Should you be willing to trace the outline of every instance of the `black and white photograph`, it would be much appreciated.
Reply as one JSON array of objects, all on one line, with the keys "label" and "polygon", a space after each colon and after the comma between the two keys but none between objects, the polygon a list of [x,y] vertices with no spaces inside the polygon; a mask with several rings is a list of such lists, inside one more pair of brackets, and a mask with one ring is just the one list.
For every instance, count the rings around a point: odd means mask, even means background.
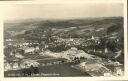
[{"label": "black and white photograph", "polygon": [[4,78],[11,77],[119,77],[124,76],[125,72],[125,62],[124,57],[125,59],[124,44],[124,13],[123,9],[124,3],[110,3],[104,2],[100,3],[62,3],[61,4],[57,3],[51,4],[8,4],[4,6],[4,24],[3,31],[4,39],[3,37],[4,43],[4,49],[3,47],[4,53]]}]

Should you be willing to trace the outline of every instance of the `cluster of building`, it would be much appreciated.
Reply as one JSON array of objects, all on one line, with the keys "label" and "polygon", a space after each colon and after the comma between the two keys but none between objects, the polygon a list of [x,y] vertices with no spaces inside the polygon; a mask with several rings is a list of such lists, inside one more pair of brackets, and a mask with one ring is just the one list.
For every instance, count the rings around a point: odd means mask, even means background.
[{"label": "cluster of building", "polygon": [[89,59],[91,59],[91,56],[93,56],[86,53],[82,50],[78,50],[77,48],[73,47],[72,48],[66,51],[63,51],[58,53],[52,52],[48,50],[44,52],[41,52],[40,54],[41,56],[45,55],[54,57],[55,58],[64,58],[68,60],[72,60],[71,61],[75,59],[73,58],[79,58],[83,57]]},{"label": "cluster of building", "polygon": [[[107,64],[112,67],[110,68],[107,67],[109,66],[104,65],[103,62],[99,62],[99,63],[95,61],[96,62],[91,62],[88,60],[84,61],[86,62],[82,62],[79,64],[74,66],[74,68],[75,68],[82,71],[83,72],[87,72],[89,75],[94,76],[108,76],[106,77],[114,76],[123,76],[124,74],[123,75],[124,72],[122,67],[120,66],[122,66],[119,62],[117,65],[117,62],[111,62],[112,64],[107,63]],[[93,60],[95,60],[94,58]],[[116,63],[116,67],[115,65]]]},{"label": "cluster of building", "polygon": [[[85,71],[89,73],[93,76],[106,76],[115,75],[115,76],[119,75],[123,75],[123,70],[118,67],[119,68],[115,68],[118,66],[111,66],[114,68],[113,72],[109,70],[103,62],[101,58],[97,58],[93,55],[87,54],[90,52],[84,53],[86,52],[82,50],[78,50],[75,46],[86,47],[92,45],[97,45],[101,43],[100,39],[101,38],[92,36],[92,37],[86,40],[82,38],[60,38],[56,36],[53,36],[53,38],[58,39],[51,42],[50,43],[50,44],[55,46],[63,44],[64,44],[66,48],[66,46],[72,47],[71,48],[65,51],[62,51],[58,53],[50,51],[49,49],[45,50],[42,50],[49,47],[49,45],[47,44],[44,45],[44,48],[40,49],[39,47],[39,43],[37,42],[21,42],[19,43],[14,40],[10,39],[6,39],[5,42],[7,42],[7,45],[5,45],[5,49],[6,49],[10,46],[12,46],[15,48],[12,50],[9,51],[11,52],[8,52],[10,56],[5,56],[5,64],[4,62],[5,67],[5,71],[12,70],[18,70],[22,68],[26,68],[31,66],[30,65],[38,66],[39,64],[38,62],[30,59],[27,59],[27,61],[22,61],[25,59],[25,55],[33,55],[37,54],[41,56],[49,56],[55,58],[63,58],[68,60],[69,61],[73,61],[76,57],[77,59],[84,58],[84,62],[79,62],[81,63],[77,65],[77,70],[78,69],[82,70],[83,72]],[[94,48],[91,49],[87,51],[93,50],[93,52],[96,52],[96,49]],[[104,52],[106,53],[108,52],[107,48],[105,48]],[[109,62],[106,62],[106,64],[111,65],[115,65],[113,64],[109,64]],[[10,59],[12,58],[12,61],[8,60],[8,58]],[[117,42],[119,41],[117,38]],[[76,69],[76,66],[74,66],[75,67]],[[119,55],[118,53],[117,55]],[[11,55],[12,57],[10,57]],[[102,54],[102,51],[101,52]]]}]

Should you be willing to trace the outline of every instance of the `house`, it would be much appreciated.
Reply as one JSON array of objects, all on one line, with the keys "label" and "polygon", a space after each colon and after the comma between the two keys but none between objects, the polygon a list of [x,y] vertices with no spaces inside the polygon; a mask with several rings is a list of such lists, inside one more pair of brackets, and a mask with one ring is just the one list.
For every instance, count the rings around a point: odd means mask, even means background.
[{"label": "house", "polygon": [[104,76],[107,77],[114,76],[110,73],[104,73]]},{"label": "house", "polygon": [[6,42],[10,42],[14,40],[11,39],[5,39]]},{"label": "house", "polygon": [[35,60],[25,59],[21,62],[20,67],[23,68],[30,68],[31,66],[31,65],[35,67],[38,67],[40,64]]},{"label": "house", "polygon": [[91,38],[92,40],[95,39],[93,35]]},{"label": "house", "polygon": [[25,57],[19,53],[16,53],[15,56],[17,58],[23,59]]},{"label": "house", "polygon": [[35,51],[35,48],[33,47],[28,47],[24,49],[25,53],[31,53]]},{"label": "house", "polygon": [[12,70],[18,70],[19,68],[19,67],[18,63],[14,62],[16,63],[13,63],[12,68]]},{"label": "house", "polygon": [[4,71],[12,70],[11,69],[11,65],[7,62],[5,63],[4,64]]},{"label": "house", "polygon": [[21,44],[24,46],[28,46],[30,44],[26,42],[25,42]]},{"label": "house", "polygon": [[115,71],[117,75],[118,76],[122,76],[123,74],[123,70],[122,69],[118,67],[118,68],[115,69]]},{"label": "house", "polygon": [[15,70],[19,70],[20,68],[19,63],[17,61],[13,61],[12,63],[5,62],[4,65],[4,71]]}]

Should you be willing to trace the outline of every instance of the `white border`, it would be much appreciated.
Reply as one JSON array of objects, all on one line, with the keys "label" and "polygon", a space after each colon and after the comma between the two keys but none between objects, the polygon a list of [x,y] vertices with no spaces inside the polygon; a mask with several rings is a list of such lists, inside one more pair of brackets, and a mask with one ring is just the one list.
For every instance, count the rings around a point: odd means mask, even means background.
[{"label": "white border", "polygon": [[83,80],[87,81],[86,80],[90,81],[97,80],[128,80],[128,56],[127,52],[128,54],[127,47],[127,0],[39,0],[35,1],[34,0],[30,1],[1,1],[0,4],[0,32],[1,30],[0,35],[1,38],[0,43],[1,41],[0,46],[0,56],[1,54],[0,58],[1,56],[0,61],[0,66],[3,66],[3,31],[2,33],[3,29],[3,20],[2,18],[4,14],[1,13],[2,9],[3,11],[3,7],[4,5],[13,4],[57,4],[61,3],[65,4],[72,3],[76,4],[81,3],[79,4],[90,3],[97,3],[101,2],[100,3],[108,1],[106,2],[108,3],[112,3],[110,2],[117,3],[123,2],[124,4],[124,33],[125,31],[124,35],[125,45],[124,43],[125,47],[124,51],[125,53],[125,76],[121,77],[28,77],[22,78],[24,77],[14,78],[5,78],[4,75],[3,67],[0,67],[0,79],[3,81],[24,81],[22,80],[27,81],[36,81],[36,80],[40,81],[44,80],[45,81],[50,81],[52,80],[59,81],[63,80],[62,81],[66,80],[67,81],[78,81]]}]

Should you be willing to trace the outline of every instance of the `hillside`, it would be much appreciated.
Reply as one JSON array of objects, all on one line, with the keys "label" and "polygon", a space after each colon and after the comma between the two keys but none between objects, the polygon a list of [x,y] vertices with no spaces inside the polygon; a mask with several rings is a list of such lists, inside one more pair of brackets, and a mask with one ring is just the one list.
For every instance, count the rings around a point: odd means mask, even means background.
[{"label": "hillside", "polygon": [[[61,52],[69,49],[72,47],[76,47],[79,49],[81,49],[88,53],[90,53],[99,56],[112,59],[112,58],[116,56],[117,52],[121,50],[122,51],[122,55],[119,56],[119,61],[123,63],[123,58],[124,58],[123,54],[124,42],[124,38],[123,33],[124,35],[123,26],[123,18],[121,17],[110,17],[106,18],[92,18],[84,19],[58,20],[44,20],[38,19],[40,20],[35,19],[23,20],[14,22],[7,22],[5,23],[4,32],[4,38],[7,39],[13,39],[16,44],[15,40],[22,43],[26,41],[32,42],[36,42],[35,41],[39,43],[39,48],[41,49],[45,49],[45,47],[45,46],[49,46],[46,49],[47,49],[54,52]],[[104,50],[106,47],[106,45],[109,51],[109,53],[108,54],[104,54]],[[96,40],[90,40],[92,36],[96,38]],[[70,39],[71,38],[75,41],[70,41]],[[96,51],[94,52],[90,52],[94,50],[95,49]],[[99,51],[102,51],[102,53],[99,53]],[[105,38],[108,37],[107,39]]]},{"label": "hillside", "polygon": [[5,26],[4,29],[6,33],[4,34],[7,35],[7,31],[14,31],[13,34],[14,35],[24,34],[26,31],[39,30],[43,30],[41,31],[49,29],[51,29],[52,27],[53,31],[53,35],[61,35],[63,37],[82,37],[80,36],[85,37],[87,37],[91,35],[98,36],[103,36],[107,34],[119,32],[118,33],[120,32],[120,29],[123,29],[123,18],[121,17],[107,17],[109,18],[105,17],[107,18],[93,18],[81,19],[61,20],[44,20],[38,19],[40,20],[32,19],[26,20],[22,21],[24,20],[19,21],[21,20],[14,22],[16,21],[10,22],[5,22],[4,25]]}]

